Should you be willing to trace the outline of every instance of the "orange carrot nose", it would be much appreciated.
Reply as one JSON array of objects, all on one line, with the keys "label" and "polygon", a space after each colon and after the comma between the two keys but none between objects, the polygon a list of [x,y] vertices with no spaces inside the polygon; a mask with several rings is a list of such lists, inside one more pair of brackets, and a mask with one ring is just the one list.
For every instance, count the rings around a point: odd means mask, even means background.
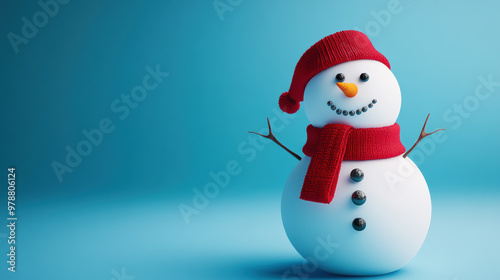
[{"label": "orange carrot nose", "polygon": [[338,82],[337,85],[343,92],[347,97],[351,98],[357,95],[358,91],[358,90],[357,86],[353,83],[346,83]]}]

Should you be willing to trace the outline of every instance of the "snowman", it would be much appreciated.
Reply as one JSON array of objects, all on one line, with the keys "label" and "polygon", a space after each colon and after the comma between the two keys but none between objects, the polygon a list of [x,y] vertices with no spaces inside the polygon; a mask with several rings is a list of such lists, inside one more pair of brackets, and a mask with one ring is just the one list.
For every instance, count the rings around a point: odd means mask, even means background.
[{"label": "snowman", "polygon": [[303,148],[304,155],[303,159],[281,144],[273,135],[268,121],[269,135],[257,134],[272,140],[300,160],[289,176],[283,191],[281,211],[283,226],[290,241],[299,254],[309,261],[309,271],[317,267],[328,272],[341,275],[377,275],[392,272],[406,265],[417,253],[425,240],[431,220],[431,201],[428,186],[418,167],[406,156],[423,138],[436,132],[425,133],[428,115],[417,142],[407,153],[400,141],[400,127],[396,122],[401,106],[401,95],[400,88],[387,59],[375,49],[366,35],[357,31],[348,30],[329,35],[316,43],[303,54],[296,66],[289,91],[282,94],[279,100],[280,108],[287,113],[296,113],[302,103],[310,124],[307,128],[307,141]]}]

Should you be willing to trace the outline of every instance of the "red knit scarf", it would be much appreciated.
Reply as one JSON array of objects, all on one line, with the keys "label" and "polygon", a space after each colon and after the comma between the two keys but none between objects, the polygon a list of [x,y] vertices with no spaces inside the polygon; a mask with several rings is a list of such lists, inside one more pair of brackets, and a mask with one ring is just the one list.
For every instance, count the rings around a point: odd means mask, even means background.
[{"label": "red knit scarf", "polygon": [[330,124],[326,125],[322,128],[317,128],[310,125],[307,128],[307,141],[303,148],[304,154],[312,158],[307,171],[301,193],[300,198],[309,201],[329,204],[333,200],[335,192],[342,160],[369,160],[395,157],[405,152],[405,148],[400,141],[400,129],[399,125],[395,123],[394,125],[377,128],[371,128],[355,129],[351,126],[342,124]]}]

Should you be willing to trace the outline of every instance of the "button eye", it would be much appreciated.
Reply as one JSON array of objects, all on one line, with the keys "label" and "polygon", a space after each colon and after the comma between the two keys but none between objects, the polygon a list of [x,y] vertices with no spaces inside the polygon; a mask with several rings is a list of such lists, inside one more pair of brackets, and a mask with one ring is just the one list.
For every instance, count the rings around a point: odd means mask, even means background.
[{"label": "button eye", "polygon": [[335,78],[337,78],[335,79],[339,82],[343,82],[345,79],[345,78],[344,74],[340,73],[338,73]]},{"label": "button eye", "polygon": [[360,76],[361,81],[365,82],[369,80],[369,75],[366,73],[362,73]]}]

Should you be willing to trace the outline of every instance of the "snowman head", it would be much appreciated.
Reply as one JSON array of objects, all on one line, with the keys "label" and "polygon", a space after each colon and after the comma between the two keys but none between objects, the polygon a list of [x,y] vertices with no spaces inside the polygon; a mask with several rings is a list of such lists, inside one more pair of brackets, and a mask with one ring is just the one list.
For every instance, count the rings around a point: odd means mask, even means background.
[{"label": "snowman head", "polygon": [[330,67],[316,75],[308,82],[304,92],[303,105],[307,116],[311,124],[316,127],[322,127],[327,124],[338,123],[350,125],[356,128],[382,127],[391,125],[395,123],[399,113],[401,104],[401,94],[398,82],[388,67],[379,61],[371,60],[355,60]]},{"label": "snowman head", "polygon": [[366,35],[358,31],[349,30],[335,33],[320,40],[305,52],[297,64],[289,91],[282,94],[279,101],[280,107],[284,112],[294,113],[300,108],[300,102],[304,101],[306,114],[311,124],[316,127],[322,127],[327,124],[338,123],[350,125],[356,128],[383,127],[394,124],[398,116],[401,104],[401,95],[398,83],[390,69],[390,65],[386,58],[374,48]]}]

